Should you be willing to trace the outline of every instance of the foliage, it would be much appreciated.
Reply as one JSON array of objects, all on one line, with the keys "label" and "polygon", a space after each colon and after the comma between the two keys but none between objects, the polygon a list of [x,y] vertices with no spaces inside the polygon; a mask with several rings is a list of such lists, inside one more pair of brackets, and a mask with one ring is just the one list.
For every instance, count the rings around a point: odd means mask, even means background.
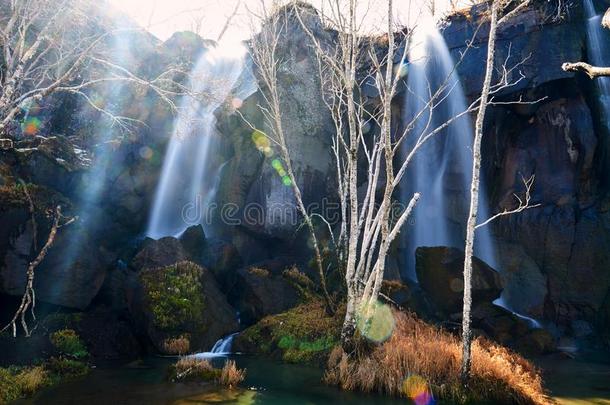
[{"label": "foliage", "polygon": [[413,398],[418,395],[428,395],[455,403],[485,402],[519,404],[551,404],[543,389],[541,376],[531,363],[520,356],[498,345],[479,338],[473,344],[472,377],[466,390],[460,381],[461,345],[459,338],[443,330],[425,323],[411,314],[393,312],[396,320],[394,334],[382,344],[349,357],[338,347],[331,353],[325,378],[326,382],[344,389],[368,392],[381,392],[392,395]]},{"label": "foliage", "polygon": [[54,347],[60,352],[66,355],[79,359],[84,358],[88,356],[88,352],[86,347],[76,332],[71,329],[64,329],[53,333],[50,336],[50,340]]},{"label": "foliage", "polygon": [[173,331],[181,328],[186,324],[201,325],[203,322],[204,308],[205,310],[203,288],[201,282],[202,268],[191,262],[185,261],[160,269],[145,270],[141,276],[145,291],[146,299],[153,315],[155,326],[162,330]]},{"label": "foliage", "polygon": [[323,361],[334,346],[338,343],[343,314],[342,311],[337,311],[334,316],[327,315],[323,301],[311,301],[280,314],[265,317],[255,325],[245,330],[239,337],[245,345],[257,350],[263,354],[276,355],[285,361],[299,363],[313,363]]},{"label": "foliage", "polygon": [[0,368],[0,403],[6,403],[32,394],[39,389],[49,384],[48,372],[41,366],[35,366],[31,367],[18,367]]},{"label": "foliage", "polygon": [[62,357],[52,357],[47,362],[45,367],[48,369],[55,380],[59,380],[63,378],[70,378],[82,376],[87,374],[89,370],[87,364],[81,361]]}]

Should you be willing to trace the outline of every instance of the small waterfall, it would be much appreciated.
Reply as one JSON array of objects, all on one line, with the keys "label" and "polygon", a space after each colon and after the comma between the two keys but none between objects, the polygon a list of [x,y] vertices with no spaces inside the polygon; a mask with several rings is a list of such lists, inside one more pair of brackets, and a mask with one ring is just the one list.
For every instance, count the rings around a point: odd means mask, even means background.
[{"label": "small waterfall", "polygon": [[205,209],[212,197],[212,190],[215,184],[213,173],[217,168],[217,163],[211,157],[215,148],[216,128],[215,112],[232,94],[234,107],[238,107],[243,100],[256,91],[256,83],[246,61],[246,48],[242,45],[220,44],[207,50],[201,55],[192,72],[189,87],[196,97],[185,95],[181,100],[178,114],[174,122],[172,136],[165,157],[159,183],[156,190],[149,221],[147,236],[154,238],[179,235],[189,226],[203,222]]},{"label": "small waterfall", "polygon": [[[588,57],[591,64],[598,66],[610,66],[610,55],[604,43],[604,36],[608,36],[601,24],[602,14],[597,14],[594,5],[593,0],[584,0],[584,5],[585,15],[587,19],[587,33]],[[602,113],[607,117],[610,110],[610,77],[600,77],[595,79],[597,85],[600,93],[600,101],[602,108]],[[609,125],[607,118],[604,122]]]},{"label": "small waterfall", "polygon": [[197,353],[191,356],[197,358],[204,358],[206,359],[220,357],[226,357],[232,353],[231,348],[234,337],[239,333],[234,333],[218,340],[209,352]]},{"label": "small waterfall", "polygon": [[[470,115],[464,115],[452,122],[449,127],[429,140],[417,153],[406,175],[406,181],[402,188],[404,195],[403,201],[407,201],[414,192],[421,192],[422,196],[413,214],[411,225],[406,229],[408,277],[416,281],[414,252],[418,246],[449,246],[464,249],[465,222],[467,217],[472,166],[472,142],[474,133]],[[413,44],[409,53],[408,88],[406,98],[405,125],[414,121],[414,128],[409,135],[405,147],[410,150],[418,138],[427,134],[450,119],[465,111],[468,105],[450,53],[443,38],[433,23],[419,25],[429,30],[416,32]],[[475,254],[493,267],[496,263],[494,249],[488,226],[477,230]],[[479,219],[488,218],[488,204],[483,186],[480,193]],[[441,95],[437,97],[431,116],[429,112],[420,113],[439,89]]]}]

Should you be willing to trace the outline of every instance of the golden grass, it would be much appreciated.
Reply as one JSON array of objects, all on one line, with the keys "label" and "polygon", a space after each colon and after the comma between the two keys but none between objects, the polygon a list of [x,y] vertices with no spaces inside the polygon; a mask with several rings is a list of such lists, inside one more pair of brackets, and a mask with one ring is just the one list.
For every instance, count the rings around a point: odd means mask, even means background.
[{"label": "golden grass", "polygon": [[236,364],[234,360],[227,360],[221,370],[221,373],[218,382],[219,385],[227,387],[231,389],[234,388],[245,379],[246,371],[245,369],[239,369]]},{"label": "golden grass", "polygon": [[462,403],[474,401],[490,401],[494,403],[521,404],[538,404],[543,405],[555,403],[544,393],[541,376],[532,364],[520,356],[503,347],[482,339],[476,339],[473,343],[472,378],[467,390],[460,384],[461,343],[459,338],[434,326],[429,325],[410,314],[394,312],[396,324],[392,336],[384,343],[375,347],[366,354],[347,356],[340,348],[336,348],[330,356],[325,381],[330,384],[339,386],[343,389],[382,393],[395,396],[412,397],[418,392],[426,391],[436,398]]},{"label": "golden grass", "polygon": [[186,336],[183,335],[178,337],[165,339],[162,344],[163,351],[168,354],[175,355],[184,355],[190,351],[190,339]]},{"label": "golden grass", "polygon": [[210,360],[192,357],[183,357],[176,362],[170,369],[170,380],[175,381],[188,381],[213,382],[218,385],[226,387],[230,389],[234,388],[245,379],[246,369],[239,369],[234,360],[227,360],[221,370],[214,367],[210,362]]},{"label": "golden grass", "polygon": [[170,379],[174,381],[208,381],[216,379],[219,374],[218,372],[207,359],[204,359],[192,357],[181,357],[170,369]]}]

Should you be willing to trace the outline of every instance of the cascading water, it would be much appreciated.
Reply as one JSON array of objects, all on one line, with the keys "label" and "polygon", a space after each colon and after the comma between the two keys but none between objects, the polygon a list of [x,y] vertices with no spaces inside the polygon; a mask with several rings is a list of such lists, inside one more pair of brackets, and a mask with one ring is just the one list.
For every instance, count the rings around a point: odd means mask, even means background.
[{"label": "cascading water", "polygon": [[[423,33],[416,33],[414,44],[409,53],[410,64],[409,69],[405,119],[406,124],[414,122],[413,131],[407,136],[411,139],[406,144],[410,151],[418,137],[426,135],[445,122],[456,117],[447,128],[429,140],[417,153],[407,176],[407,183],[403,190],[405,202],[416,191],[421,192],[422,196],[413,214],[414,224],[407,232],[407,261],[410,270],[409,277],[416,282],[414,250],[420,246],[448,246],[464,249],[464,226],[468,212],[470,186],[472,173],[472,152],[473,128],[469,114],[459,116],[468,109],[468,105],[450,53],[443,37],[435,27]],[[500,272],[489,227],[478,228],[475,239],[475,255]],[[489,217],[489,209],[484,186],[480,184],[478,222],[483,221]],[[531,327],[539,328],[540,324],[536,320],[514,312],[503,296],[493,302],[529,322]],[[434,103],[431,114],[425,106]],[[425,24],[427,28],[435,24]]]},{"label": "cascading water", "polygon": [[231,95],[238,104],[243,100],[256,91],[256,83],[246,60],[246,48],[242,45],[232,45],[220,44],[203,52],[192,72],[189,87],[196,97],[186,95],[182,98],[177,118],[174,123],[172,136],[166,153],[159,183],[157,187],[146,235],[153,238],[180,235],[188,226],[204,222],[204,209],[210,202],[215,183],[213,174],[217,168],[209,158],[215,147],[215,129],[216,119],[214,113]]},{"label": "cascading water", "polygon": [[196,353],[191,357],[200,358],[207,358],[205,359],[220,357],[226,357],[232,354],[231,349],[232,343],[235,336],[239,333],[235,333],[218,340],[209,352]]},{"label": "cascading water", "polygon": [[[405,185],[402,189],[405,202],[417,191],[423,194],[412,216],[413,225],[407,229],[407,252],[408,276],[416,282],[414,250],[420,246],[450,246],[464,249],[464,225],[467,217],[472,165],[472,149],[473,129],[469,114],[464,114],[452,121],[448,128],[433,136],[417,153],[408,170]],[[413,45],[409,51],[408,86],[404,122],[413,124],[413,129],[407,136],[406,148],[410,151],[417,139],[428,134],[442,124],[467,111],[468,105],[451,56],[444,39],[433,23],[419,26],[431,28],[424,32],[416,30]],[[475,254],[492,266],[496,265],[494,249],[489,231],[482,227],[477,233],[476,239]],[[480,194],[479,218],[488,218],[488,209],[484,189]],[[431,114],[426,107],[431,101],[434,105]]]},{"label": "cascading water", "polygon": [[[607,47],[603,45],[605,33],[601,24],[602,14],[597,14],[593,0],[584,0],[584,9],[587,20],[587,34],[588,56],[591,63],[596,66],[610,66],[610,54],[607,50]],[[600,101],[602,109],[602,114],[607,117],[610,110],[610,77],[600,77],[595,80],[600,92]],[[609,126],[607,118],[604,122]]]}]

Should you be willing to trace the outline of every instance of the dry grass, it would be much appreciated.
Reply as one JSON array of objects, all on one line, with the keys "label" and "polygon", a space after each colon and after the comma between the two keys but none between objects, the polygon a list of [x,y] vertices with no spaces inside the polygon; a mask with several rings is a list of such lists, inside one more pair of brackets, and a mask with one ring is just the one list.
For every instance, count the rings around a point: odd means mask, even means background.
[{"label": "dry grass", "polygon": [[212,364],[206,359],[191,357],[183,357],[170,368],[170,380],[175,381],[188,381],[213,382],[218,385],[226,387],[230,389],[234,388],[245,379],[246,369],[239,369],[234,360],[227,360],[222,369],[214,368]]},{"label": "dry grass", "polygon": [[234,360],[227,360],[222,368],[220,376],[218,380],[218,384],[230,388],[234,388],[245,379],[246,371],[245,369],[239,369],[236,364]]},{"label": "dry grass", "polygon": [[270,273],[267,269],[255,267],[251,267],[247,269],[247,272],[252,275],[257,276],[262,278],[266,278],[270,277]]},{"label": "dry grass", "polygon": [[170,380],[175,381],[208,381],[215,380],[219,375],[219,370],[216,370],[208,360],[194,357],[182,357],[170,368]]},{"label": "dry grass", "polygon": [[22,392],[26,395],[31,395],[40,389],[48,384],[48,372],[41,366],[36,366],[31,368],[27,369],[20,373],[17,377],[17,381],[19,384]]},{"label": "dry grass", "polygon": [[327,383],[349,390],[358,390],[366,392],[377,392],[395,396],[410,397],[424,393],[431,394],[436,398],[449,400],[460,403],[479,401],[490,401],[494,403],[523,404],[553,404],[552,400],[545,395],[540,374],[530,362],[505,348],[478,338],[473,344],[472,379],[466,391],[460,383],[461,344],[457,337],[447,332],[427,324],[410,314],[394,312],[396,323],[392,336],[384,343],[375,347],[366,355],[356,355],[349,357],[338,347],[331,354],[325,379]]},{"label": "dry grass", "polygon": [[169,338],[163,341],[163,350],[166,354],[175,355],[184,355],[190,351],[190,341],[188,337],[183,335],[176,338]]}]

